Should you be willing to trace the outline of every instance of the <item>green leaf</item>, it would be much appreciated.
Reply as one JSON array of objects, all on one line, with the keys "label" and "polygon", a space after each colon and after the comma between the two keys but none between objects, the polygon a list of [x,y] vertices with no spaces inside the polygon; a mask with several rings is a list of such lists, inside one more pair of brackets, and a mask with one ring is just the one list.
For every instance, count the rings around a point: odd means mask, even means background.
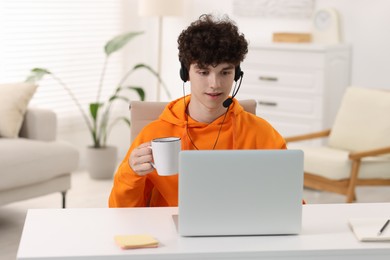
[{"label": "green leaf", "polygon": [[99,108],[103,106],[103,103],[90,103],[90,105],[89,106],[91,115],[94,121],[98,120],[97,119],[98,112]]},{"label": "green leaf", "polygon": [[43,73],[50,74],[52,73],[48,70],[43,68],[33,68],[31,71],[35,73]]},{"label": "green leaf", "polygon": [[46,69],[40,68],[35,68],[30,71],[30,75],[26,78],[25,82],[29,82],[34,83],[40,80],[47,74],[51,74],[51,72]]},{"label": "green leaf", "polygon": [[128,98],[124,96],[114,95],[115,96],[111,96],[109,99],[109,102],[111,102],[117,99],[120,99],[125,101],[128,102],[130,101],[129,98]]},{"label": "green leaf", "polygon": [[126,117],[122,117],[118,119],[121,119],[123,121],[130,127],[131,123],[129,119]]},{"label": "green leaf", "polygon": [[144,101],[145,99],[145,92],[143,88],[141,87],[127,86],[123,88],[130,90],[135,90],[133,91],[137,92],[138,96],[139,96],[141,101]]},{"label": "green leaf", "polygon": [[137,64],[132,68],[135,70],[141,68],[147,68],[150,66],[140,63],[138,64]]},{"label": "green leaf", "polygon": [[[124,89],[131,90],[135,91],[138,95],[141,101],[144,101],[145,99],[145,94],[146,96],[144,89],[141,87],[130,86],[127,86],[123,87],[117,89],[119,90],[115,92],[118,93],[120,89],[121,90]],[[130,102],[130,99],[124,96],[119,95],[115,94],[109,98],[109,102],[111,102],[117,99],[120,99],[125,101]]]},{"label": "green leaf", "polygon": [[119,87],[118,85],[114,92],[116,94],[120,92],[121,88],[120,84]]},{"label": "green leaf", "polygon": [[124,46],[132,39],[137,36],[141,34],[143,34],[142,30],[141,32],[130,32],[119,35],[107,42],[104,48],[106,55],[108,56],[115,52],[119,50]]},{"label": "green leaf", "polygon": [[171,99],[171,95],[168,89],[168,88],[164,82],[161,78],[159,74],[151,67],[148,65],[141,63],[139,63],[134,66],[132,70],[134,71],[138,69],[142,69],[143,68],[147,70],[155,76],[156,76],[158,80],[162,85],[163,88],[165,92],[169,99],[170,97]]}]

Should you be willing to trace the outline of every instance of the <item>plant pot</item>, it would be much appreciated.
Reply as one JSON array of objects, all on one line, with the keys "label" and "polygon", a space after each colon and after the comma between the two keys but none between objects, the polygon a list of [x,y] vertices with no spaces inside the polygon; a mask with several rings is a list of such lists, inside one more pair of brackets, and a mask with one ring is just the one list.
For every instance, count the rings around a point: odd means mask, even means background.
[{"label": "plant pot", "polygon": [[112,179],[117,165],[117,147],[111,146],[107,146],[103,148],[88,147],[86,151],[87,167],[87,171],[89,172],[91,179]]}]

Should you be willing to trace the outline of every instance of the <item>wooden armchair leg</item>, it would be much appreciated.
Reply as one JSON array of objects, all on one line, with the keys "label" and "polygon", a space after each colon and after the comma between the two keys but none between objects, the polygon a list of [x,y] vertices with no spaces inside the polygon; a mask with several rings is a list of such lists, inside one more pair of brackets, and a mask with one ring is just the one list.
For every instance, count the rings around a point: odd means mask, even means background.
[{"label": "wooden armchair leg", "polygon": [[62,198],[62,208],[66,208],[66,197],[67,191],[63,191],[61,192]]},{"label": "wooden armchair leg", "polygon": [[360,166],[361,161],[359,160],[354,160],[352,163],[352,167],[350,177],[349,185],[348,185],[346,202],[349,203],[354,202],[352,201],[356,200],[356,194],[355,192],[356,184],[358,173]]},{"label": "wooden armchair leg", "polygon": [[346,203],[349,203],[356,202],[357,199],[356,194],[356,187],[355,185],[354,191],[352,195],[347,194]]}]

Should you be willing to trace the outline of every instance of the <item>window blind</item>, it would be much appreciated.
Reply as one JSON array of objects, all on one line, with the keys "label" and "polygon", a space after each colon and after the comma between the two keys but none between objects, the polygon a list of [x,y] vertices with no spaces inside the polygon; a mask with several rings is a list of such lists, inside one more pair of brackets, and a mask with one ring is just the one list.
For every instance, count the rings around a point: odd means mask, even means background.
[{"label": "window blind", "polygon": [[[24,0],[1,0],[0,6],[0,83],[24,81],[32,68],[39,67],[47,69],[63,80],[72,91],[82,105],[85,112],[89,113],[88,104],[96,100],[98,86],[105,56],[103,48],[106,42],[113,37],[124,32],[123,11],[123,1],[89,0],[36,0],[32,1]],[[53,109],[57,114],[60,132],[70,129],[86,128],[80,113],[65,89],[47,75],[40,83],[38,89],[30,103],[31,106],[43,107]],[[123,56],[118,53],[112,54],[109,60],[100,100],[105,101],[118,83],[123,73]]]}]

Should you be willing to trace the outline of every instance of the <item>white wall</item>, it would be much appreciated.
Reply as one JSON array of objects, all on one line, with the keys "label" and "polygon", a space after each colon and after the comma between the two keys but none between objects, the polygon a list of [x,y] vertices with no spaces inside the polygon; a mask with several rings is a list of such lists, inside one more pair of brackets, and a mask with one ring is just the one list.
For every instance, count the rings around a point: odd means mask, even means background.
[{"label": "white wall", "polygon": [[[385,88],[390,89],[390,77],[388,76],[390,68],[390,33],[388,29],[390,22],[390,0],[316,0],[315,8],[332,7],[338,10],[341,20],[343,42],[351,44],[353,50],[351,84],[359,86]],[[174,99],[183,95],[182,83],[179,77],[179,64],[177,54],[177,38],[180,32],[203,13],[227,14],[236,21],[240,29],[247,37],[252,45],[263,42],[270,42],[273,31],[309,31],[311,26],[311,20],[297,20],[238,17],[233,16],[233,0],[185,0],[185,17],[168,17],[164,18],[163,52],[162,77],[169,87]],[[127,19],[124,25],[124,30],[145,30],[145,34],[127,49],[126,56],[129,66],[137,62],[145,62],[156,67],[157,47],[157,17],[139,17],[137,13],[138,0],[126,0],[128,7],[125,11]],[[109,143],[119,147],[119,159],[123,158],[129,146],[129,129],[123,125],[115,128],[114,133],[110,136]],[[147,91],[147,100],[155,100],[155,79],[146,73],[139,73],[131,79],[131,83],[143,85]],[[81,150],[90,143],[88,134],[69,132],[61,134],[61,138],[70,140],[78,144]],[[169,100],[163,94],[162,100]],[[83,166],[83,153],[81,166]],[[245,87],[245,79],[242,86]]]},{"label": "white wall", "polygon": [[[388,29],[390,22],[390,1],[386,0],[315,0],[315,8],[328,7],[336,8],[340,15],[343,42],[351,44],[353,51],[352,57],[351,84],[357,86],[383,88],[390,89],[390,79],[388,75],[390,67],[390,33]],[[186,5],[186,13],[184,17],[168,17],[164,19],[163,62],[162,75],[169,85],[175,98],[182,95],[182,84],[178,75],[179,65],[177,57],[177,37],[184,28],[201,14],[213,12],[218,14],[226,13],[237,22],[241,30],[247,37],[252,45],[263,42],[270,42],[273,31],[310,31],[311,25],[311,20],[296,20],[237,17],[233,16],[233,0],[184,0]],[[150,23],[149,32],[156,28]],[[245,87],[245,79],[242,86]]]},{"label": "white wall", "polygon": [[390,79],[388,75],[390,67],[390,32],[388,28],[390,25],[390,1],[386,0],[377,0],[373,1],[367,0],[317,0],[317,6],[320,7],[330,6],[336,8],[340,12],[342,21],[344,41],[351,44],[353,49],[352,62],[352,76],[351,80],[353,85],[366,87],[383,88],[390,89]]}]

